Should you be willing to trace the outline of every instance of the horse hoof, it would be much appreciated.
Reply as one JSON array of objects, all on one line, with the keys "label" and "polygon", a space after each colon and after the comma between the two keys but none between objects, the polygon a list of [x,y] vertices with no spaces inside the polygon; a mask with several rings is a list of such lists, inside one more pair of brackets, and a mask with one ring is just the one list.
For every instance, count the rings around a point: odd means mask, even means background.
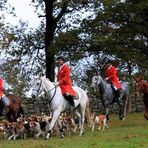
[{"label": "horse hoof", "polygon": [[148,119],[148,118],[145,114],[144,116],[147,121]]},{"label": "horse hoof", "polygon": [[45,138],[46,139],[48,139],[52,136],[50,135],[52,134],[48,133]]},{"label": "horse hoof", "polygon": [[126,117],[124,116],[119,117],[120,120],[125,120]]},{"label": "horse hoof", "polygon": [[64,135],[61,135],[60,138],[64,138]]},{"label": "horse hoof", "polygon": [[44,140],[47,140],[51,137],[45,137]]},{"label": "horse hoof", "polygon": [[84,132],[83,132],[79,134],[81,135],[80,136],[84,135]]}]

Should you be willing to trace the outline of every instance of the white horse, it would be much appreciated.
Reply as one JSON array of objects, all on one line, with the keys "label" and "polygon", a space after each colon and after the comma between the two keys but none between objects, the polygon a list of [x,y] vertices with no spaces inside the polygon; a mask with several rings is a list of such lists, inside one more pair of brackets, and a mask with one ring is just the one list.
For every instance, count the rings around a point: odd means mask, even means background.
[{"label": "white horse", "polygon": [[[61,112],[65,111],[66,109],[70,108],[70,107],[69,103],[65,100],[61,92],[61,90],[59,86],[55,87],[55,86],[49,79],[44,76],[43,77],[36,79],[35,78],[34,84],[32,90],[32,97],[36,97],[38,96],[44,91],[48,96],[49,101],[50,109],[52,113],[52,118],[46,138],[47,140],[51,135],[51,131],[53,128]],[[89,101],[88,97],[86,93],[83,89],[80,88],[75,86],[75,87],[72,88],[77,92],[79,98],[76,100],[74,100],[74,101],[76,108],[74,111],[77,116],[78,116],[79,120],[80,136],[84,133],[84,128],[85,114],[86,112],[86,116],[87,120],[91,126],[92,128],[92,132],[94,129],[94,122],[91,120],[89,106]],[[62,132],[61,129],[60,131]]]}]

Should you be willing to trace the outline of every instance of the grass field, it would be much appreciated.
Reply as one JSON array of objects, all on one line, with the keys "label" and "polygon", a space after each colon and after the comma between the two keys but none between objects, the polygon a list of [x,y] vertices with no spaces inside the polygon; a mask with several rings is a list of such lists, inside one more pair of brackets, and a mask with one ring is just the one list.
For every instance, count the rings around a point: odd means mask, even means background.
[{"label": "grass field", "polygon": [[52,137],[48,140],[44,140],[43,138],[36,139],[30,138],[25,139],[27,140],[21,140],[19,139],[10,141],[6,140],[5,141],[1,135],[0,138],[0,148],[147,148],[148,146],[148,121],[144,120],[143,113],[130,113],[129,115],[128,113],[126,120],[122,121],[119,120],[117,115],[112,115],[110,116],[110,120],[109,129],[105,129],[104,131],[99,131],[95,130],[92,134],[91,130],[87,127],[85,129],[85,133],[84,135],[80,137],[77,132],[76,136],[75,134],[74,134],[70,136],[65,136],[65,138],[60,139],[57,135]]}]

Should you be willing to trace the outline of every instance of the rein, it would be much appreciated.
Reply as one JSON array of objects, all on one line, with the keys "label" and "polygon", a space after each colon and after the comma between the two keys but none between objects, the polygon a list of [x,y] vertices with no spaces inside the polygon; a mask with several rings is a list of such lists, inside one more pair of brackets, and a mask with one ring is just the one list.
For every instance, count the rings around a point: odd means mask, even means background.
[{"label": "rein", "polygon": [[54,89],[55,89],[54,93],[52,97],[49,102],[49,105],[51,103],[56,93],[56,89],[57,91],[56,87],[58,86],[56,86],[54,87],[46,93],[48,93],[48,94]]},{"label": "rein", "polygon": [[107,86],[105,85],[109,83],[105,80],[103,80],[102,76],[98,76],[101,78],[98,79],[102,79],[99,81],[102,81],[102,86],[105,87],[103,86]]},{"label": "rein", "polygon": [[[54,89],[55,89],[54,93],[50,100],[49,101],[49,105],[51,103],[56,93],[56,89],[57,91],[56,87],[58,86],[56,86],[54,87],[45,93],[48,94]],[[40,88],[42,84],[42,80],[38,89],[32,89],[34,90],[38,92],[39,92]]]}]

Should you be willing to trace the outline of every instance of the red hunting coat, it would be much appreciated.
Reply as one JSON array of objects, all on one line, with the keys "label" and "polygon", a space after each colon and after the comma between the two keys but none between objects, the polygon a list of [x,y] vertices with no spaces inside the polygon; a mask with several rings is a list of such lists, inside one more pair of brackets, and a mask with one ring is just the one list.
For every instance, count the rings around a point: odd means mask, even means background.
[{"label": "red hunting coat", "polygon": [[72,87],[72,84],[70,78],[70,67],[68,65],[64,64],[58,69],[58,75],[57,79],[58,81],[63,95],[67,92],[68,92],[72,95],[70,96],[75,96],[75,93]]},{"label": "red hunting coat", "polygon": [[2,85],[3,81],[1,77],[0,79],[0,97],[2,97]]},{"label": "red hunting coat", "polygon": [[112,66],[109,66],[106,70],[106,74],[108,78],[108,81],[112,82],[113,85],[117,87],[117,89],[121,89],[122,88],[120,82],[119,84],[118,78],[116,72],[116,68],[115,67],[111,65]]}]

